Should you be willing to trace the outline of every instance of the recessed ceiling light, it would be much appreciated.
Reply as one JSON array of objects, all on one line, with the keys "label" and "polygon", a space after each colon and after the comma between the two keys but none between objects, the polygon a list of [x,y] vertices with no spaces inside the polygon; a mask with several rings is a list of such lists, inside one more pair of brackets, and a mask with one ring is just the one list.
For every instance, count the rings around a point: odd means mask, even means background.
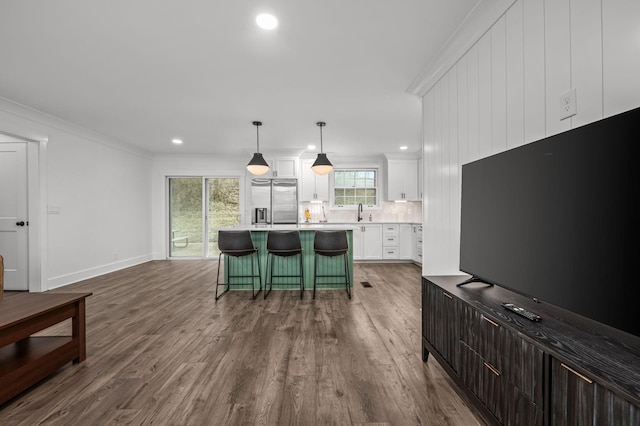
[{"label": "recessed ceiling light", "polygon": [[261,28],[267,30],[271,30],[275,29],[278,25],[278,20],[274,15],[266,13],[261,13],[256,18],[256,24]]},{"label": "recessed ceiling light", "polygon": [[178,145],[180,145],[184,142],[180,139],[174,138],[173,140],[172,138],[172,143]]},{"label": "recessed ceiling light", "polygon": [[307,150],[312,151],[316,150],[316,146],[311,144],[307,146]]},{"label": "recessed ceiling light", "polygon": [[398,149],[402,150],[406,150],[409,148],[406,146],[400,146],[400,148]]}]

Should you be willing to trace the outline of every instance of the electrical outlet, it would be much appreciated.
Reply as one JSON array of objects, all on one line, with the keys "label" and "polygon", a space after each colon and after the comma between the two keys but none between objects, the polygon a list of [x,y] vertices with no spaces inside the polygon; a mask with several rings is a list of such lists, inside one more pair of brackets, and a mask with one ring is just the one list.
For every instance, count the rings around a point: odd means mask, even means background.
[{"label": "electrical outlet", "polygon": [[560,109],[560,120],[562,120],[570,117],[576,115],[577,111],[576,100],[576,89],[574,88],[565,93],[563,93],[560,97],[559,105]]}]

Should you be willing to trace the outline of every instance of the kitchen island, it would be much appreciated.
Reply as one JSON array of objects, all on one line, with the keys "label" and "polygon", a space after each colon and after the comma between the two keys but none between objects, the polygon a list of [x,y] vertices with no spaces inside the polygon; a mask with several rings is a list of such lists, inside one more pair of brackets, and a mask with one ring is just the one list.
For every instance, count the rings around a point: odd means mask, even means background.
[{"label": "kitchen island", "polygon": [[[353,289],[353,226],[342,224],[316,223],[305,223],[297,225],[242,225],[222,228],[222,230],[250,230],[255,246],[259,249],[260,265],[260,273],[262,277],[263,289],[266,282],[267,253],[266,246],[268,230],[296,230],[300,232],[301,243],[303,251],[304,290],[313,290],[314,266],[314,236],[316,230],[325,230],[329,231],[346,230],[349,246],[348,256],[349,280]],[[273,271],[275,275],[297,274],[299,262],[298,256],[285,258],[277,257]],[[342,257],[334,258],[320,257],[319,262],[319,274],[339,274],[344,272]],[[295,278],[274,278],[274,290],[290,289],[294,290],[299,289],[299,281]],[[318,291],[332,288],[344,290],[344,284],[319,285]],[[250,258],[240,259],[242,267],[246,267],[249,272],[251,267]],[[225,256],[225,282],[227,282],[228,260]],[[231,289],[244,289],[240,286],[232,286]],[[254,287],[258,288],[257,278]],[[323,283],[322,278],[317,283]],[[250,286],[245,286],[248,291]]]}]

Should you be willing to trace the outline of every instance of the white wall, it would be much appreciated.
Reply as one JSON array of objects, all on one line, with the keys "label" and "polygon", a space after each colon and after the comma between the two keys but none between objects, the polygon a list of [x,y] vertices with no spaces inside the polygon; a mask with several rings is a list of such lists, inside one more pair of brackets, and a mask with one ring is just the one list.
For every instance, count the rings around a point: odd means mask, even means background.
[{"label": "white wall", "polygon": [[154,158],[151,174],[152,186],[152,196],[151,200],[152,210],[151,216],[153,258],[157,260],[168,258],[168,213],[167,186],[166,181],[167,177],[203,176],[208,177],[241,177],[240,188],[240,204],[244,207],[245,187],[245,165],[250,159],[250,153],[235,158],[210,156],[205,157],[187,156],[173,156],[169,157],[161,156]]},{"label": "white wall", "polygon": [[[35,169],[40,183],[39,196],[42,201],[38,211],[29,213],[30,228],[43,230],[39,242],[38,253],[42,262],[40,290],[46,290],[143,262],[151,259],[151,226],[148,219],[151,215],[151,158],[145,154],[56,118],[0,98],[0,131],[40,142],[40,152],[28,160],[39,163]],[[47,214],[47,206],[59,208],[59,214]]]},{"label": "white wall", "polygon": [[[640,106],[640,0],[517,0],[488,28],[462,56],[444,58],[453,64],[438,80],[423,91],[424,157],[425,177],[423,274],[428,275],[459,273],[460,172],[462,164],[598,120]],[[577,89],[577,114],[569,119],[559,120],[559,96],[572,88]]]}]

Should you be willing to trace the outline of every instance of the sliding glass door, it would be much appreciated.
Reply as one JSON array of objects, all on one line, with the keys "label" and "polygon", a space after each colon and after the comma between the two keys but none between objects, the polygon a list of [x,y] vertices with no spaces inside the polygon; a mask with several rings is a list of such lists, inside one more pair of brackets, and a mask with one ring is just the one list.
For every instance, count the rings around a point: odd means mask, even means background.
[{"label": "sliding glass door", "polygon": [[239,192],[240,182],[239,178],[174,177],[169,177],[168,181],[169,195],[169,257],[188,257],[195,258],[214,257],[218,256],[217,243],[218,228],[240,224]]},{"label": "sliding glass door", "polygon": [[207,241],[209,242],[207,250],[207,256],[218,256],[219,252],[217,242],[218,234],[218,230],[222,227],[237,225],[240,223],[239,188],[239,178],[210,178],[206,180],[207,195],[206,199],[208,224],[207,229]]}]

